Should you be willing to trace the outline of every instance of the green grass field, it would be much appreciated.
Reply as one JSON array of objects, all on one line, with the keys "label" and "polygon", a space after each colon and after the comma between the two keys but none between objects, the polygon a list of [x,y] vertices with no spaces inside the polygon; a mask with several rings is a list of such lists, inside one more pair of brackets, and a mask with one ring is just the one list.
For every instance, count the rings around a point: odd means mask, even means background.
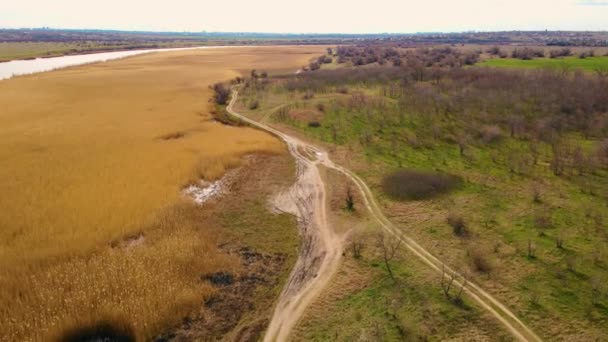
[{"label": "green grass field", "polygon": [[500,67],[509,68],[526,68],[539,69],[543,68],[562,69],[582,69],[588,71],[594,71],[598,69],[608,69],[608,56],[602,56],[600,57],[592,57],[581,59],[577,57],[557,58],[553,59],[549,58],[544,58],[529,60],[512,59],[512,58],[499,59],[495,58],[486,60],[478,64],[478,66]]},{"label": "green grass field", "polygon": [[[261,99],[260,108],[268,108],[263,99],[272,98],[274,106],[281,95],[292,104],[287,115],[271,115],[270,120],[280,125],[287,125],[332,150],[337,151],[334,158],[351,168],[368,182],[393,221],[424,245],[432,247],[441,258],[457,268],[469,273],[474,280],[487,289],[500,289],[492,292],[546,338],[574,338],[593,339],[602,335],[608,326],[607,293],[600,284],[605,281],[606,247],[604,219],[608,213],[602,195],[608,185],[605,171],[600,171],[582,176],[573,171],[565,177],[557,177],[550,171],[551,147],[543,143],[538,147],[539,159],[535,165],[522,164],[518,156],[525,155],[530,148],[530,141],[505,137],[493,144],[471,143],[462,156],[455,144],[435,139],[424,133],[424,116],[399,112],[394,101],[384,96],[385,106],[382,111],[349,109],[343,99],[351,96],[325,92],[309,100],[292,101],[302,98],[302,94],[284,93],[276,90],[254,95]],[[454,192],[429,201],[410,201],[399,203],[388,198],[380,189],[381,179],[390,172],[402,168],[455,173],[465,179],[464,187]],[[388,294],[390,286],[385,287],[381,282],[348,299],[344,299],[337,305],[361,306],[373,311],[368,300],[379,297],[376,291]],[[446,221],[447,214],[456,212],[465,219],[471,236],[464,239],[455,236]],[[493,269],[487,273],[475,271],[471,255],[481,250]],[[329,319],[322,330],[317,328],[310,338],[324,339],[324,329],[339,335],[347,332],[335,327]],[[586,149],[598,141],[586,140],[575,133],[568,137],[570,144]],[[565,63],[589,63],[594,60],[608,63],[608,57],[583,60],[568,58]],[[378,87],[368,87],[364,93],[373,98],[380,99]],[[528,257],[528,244],[532,245],[536,255]],[[315,114],[305,114],[316,110],[321,102],[325,108]],[[415,321],[422,319],[411,312],[409,317]],[[499,62],[526,63],[514,60],[495,60]],[[311,120],[319,121],[318,127],[308,125]],[[348,155],[347,160],[340,160],[340,153]],[[540,198],[535,201],[533,191],[538,191]],[[556,247],[557,240],[563,240],[563,247]],[[543,60],[529,61],[539,63]]]}]

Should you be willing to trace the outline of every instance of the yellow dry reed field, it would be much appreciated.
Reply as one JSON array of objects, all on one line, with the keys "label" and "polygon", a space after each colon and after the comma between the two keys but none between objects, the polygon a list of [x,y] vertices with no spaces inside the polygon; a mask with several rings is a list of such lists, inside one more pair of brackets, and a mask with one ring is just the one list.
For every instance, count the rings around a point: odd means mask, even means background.
[{"label": "yellow dry reed field", "polygon": [[[0,229],[0,340],[42,340],[75,322],[103,316],[124,317],[142,340],[148,338],[175,320],[213,291],[198,280],[201,273],[235,268],[238,262],[215,248],[221,236],[216,228],[199,216],[201,209],[183,199],[180,190],[188,183],[201,178],[218,179],[227,169],[238,165],[241,156],[251,152],[286,153],[277,139],[258,130],[225,126],[210,120],[210,84],[237,76],[250,70],[293,71],[324,51],[322,47],[250,47],[208,49],[157,53],[0,81]],[[113,243],[142,232],[145,238],[123,243]]]}]

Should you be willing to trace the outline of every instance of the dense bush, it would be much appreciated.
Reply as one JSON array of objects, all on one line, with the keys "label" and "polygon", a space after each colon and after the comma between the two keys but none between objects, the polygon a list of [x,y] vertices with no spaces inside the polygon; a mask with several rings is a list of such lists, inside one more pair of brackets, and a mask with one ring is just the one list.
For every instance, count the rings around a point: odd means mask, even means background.
[{"label": "dense bush", "polygon": [[554,58],[571,56],[572,54],[572,53],[571,49],[567,48],[561,48],[563,49],[555,50],[551,50],[550,53],[550,58]]},{"label": "dense bush", "polygon": [[520,48],[514,49],[511,55],[513,59],[514,58],[525,60],[530,60],[538,57],[539,58],[545,57],[545,54],[543,50],[539,49],[535,49],[528,47],[524,47],[526,48]]},{"label": "dense bush", "polygon": [[487,274],[491,273],[492,269],[493,269],[493,265],[491,261],[488,257],[486,252],[479,248],[472,248],[468,250],[468,255],[470,259],[471,263],[473,269],[478,272]]},{"label": "dense bush", "polygon": [[[458,54],[450,48],[409,50],[402,66],[372,66],[323,70],[279,77],[280,86],[289,91],[322,93],[331,92],[347,93],[349,88],[368,87],[380,87],[378,96],[349,91],[351,96],[343,96],[327,107],[327,112],[334,113],[344,109],[350,118],[356,118],[361,124],[357,132],[360,143],[382,153],[395,153],[406,144],[413,146],[431,146],[438,143],[456,144],[462,157],[467,157],[467,151],[475,151],[471,147],[493,143],[500,144],[503,138],[515,139],[529,142],[529,151],[512,150],[502,156],[497,152],[491,158],[494,163],[506,165],[512,173],[524,175],[529,173],[544,152],[539,146],[548,146],[550,166],[555,175],[566,176],[574,174],[595,173],[598,167],[608,168],[608,149],[602,141],[608,137],[608,76],[608,72],[585,73],[566,69],[514,70],[491,68],[461,68],[462,62],[455,59]],[[373,130],[383,131],[387,126],[403,127],[416,124],[415,144],[409,144],[411,139],[406,133],[393,136],[373,134]],[[570,145],[569,137],[574,132],[593,144],[591,149],[578,149]],[[332,136],[353,137],[352,132],[340,132],[342,126],[333,124]],[[569,52],[558,50],[561,56]],[[349,54],[358,51],[348,48]],[[387,103],[386,98],[395,100]]]},{"label": "dense bush", "polygon": [[468,231],[464,220],[461,216],[454,213],[450,213],[447,218],[447,223],[452,227],[454,235],[462,237],[464,237],[468,236]]},{"label": "dense bush", "polygon": [[400,170],[385,177],[382,184],[384,192],[393,198],[400,200],[417,200],[430,198],[448,192],[457,186],[462,182],[461,178],[453,175],[423,171],[409,170]]},{"label": "dense bush", "polygon": [[222,83],[216,83],[211,87],[214,91],[214,100],[216,104],[222,105],[226,105],[229,98],[230,92],[230,91],[229,87],[228,87]]}]

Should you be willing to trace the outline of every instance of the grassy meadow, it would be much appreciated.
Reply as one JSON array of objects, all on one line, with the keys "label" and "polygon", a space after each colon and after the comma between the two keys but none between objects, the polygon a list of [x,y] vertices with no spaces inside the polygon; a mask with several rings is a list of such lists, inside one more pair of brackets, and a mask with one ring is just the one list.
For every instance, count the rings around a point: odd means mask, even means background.
[{"label": "grassy meadow", "polygon": [[[539,139],[535,134],[544,134],[547,126],[527,124],[532,133],[524,133],[525,122],[511,118],[513,133],[501,121],[490,128],[494,113],[502,113],[519,95],[502,83],[498,86],[488,81],[524,75],[489,70],[486,79],[483,70],[467,68],[436,79],[411,81],[397,75],[393,84],[390,74],[401,72],[396,68],[374,69],[360,68],[350,72],[345,69],[292,78],[277,78],[273,83],[248,85],[242,93],[241,106],[244,111],[257,101],[257,108],[248,110],[251,115],[312,140],[328,149],[333,159],[362,176],[371,186],[389,218],[440,258],[467,275],[506,304],[542,337],[551,340],[603,340],[608,327],[608,290],[605,286],[608,242],[606,229],[608,185],[605,163],[600,161],[606,126],[601,123],[585,128],[567,128]],[[384,334],[389,339],[396,339],[410,327],[424,336],[441,336],[454,327],[441,327],[441,319],[430,327],[424,323],[437,311],[455,322],[464,317],[479,319],[473,312],[447,308],[435,301],[442,298],[439,278],[422,279],[415,262],[404,256],[394,266],[399,282],[367,272],[368,284],[333,299],[333,315],[314,318],[301,332],[303,339],[332,339],[351,340],[362,332]],[[396,200],[382,190],[383,180],[393,172],[403,169],[436,172],[460,177],[464,183],[449,193],[422,200]],[[516,108],[533,120],[553,109],[529,99],[526,106]],[[428,313],[385,305],[377,298],[433,308]],[[455,83],[470,72],[478,83],[462,91]],[[357,262],[382,271],[382,262],[371,251],[368,259]],[[345,327],[337,318],[347,314],[358,328]],[[407,291],[421,285],[427,290],[407,295]],[[502,89],[507,89],[507,107],[501,101]],[[462,231],[455,229],[453,216],[462,222]],[[545,83],[531,77],[525,81],[534,84]],[[559,81],[566,84],[576,78],[567,77]],[[589,79],[603,85],[601,79]]]},{"label": "grassy meadow", "polygon": [[554,58],[541,58],[526,60],[507,58],[502,59],[496,58],[488,59],[478,64],[480,66],[511,68],[522,68],[541,69],[545,68],[558,69],[564,69],[568,70],[573,69],[581,69],[587,71],[604,70],[608,69],[608,57],[604,56],[598,56],[596,57],[588,57],[583,59],[576,57]]},{"label": "grassy meadow", "polygon": [[180,192],[184,186],[199,179],[218,179],[228,169],[238,166],[243,155],[251,153],[284,154],[284,148],[278,140],[262,132],[249,128],[225,126],[212,120],[209,84],[245,73],[254,68],[271,72],[295,70],[322,50],[315,47],[258,47],[155,53],[114,61],[19,77],[0,82],[0,177],[4,180],[0,185],[0,290],[0,340],[45,340],[49,333],[81,320],[97,319],[102,316],[126,318],[140,338],[148,338],[192,308],[213,290],[198,279],[201,273],[237,268],[237,260],[216,248],[223,234],[201,219],[201,209],[183,198]]},{"label": "grassy meadow", "polygon": [[339,232],[350,232],[350,239],[346,246],[341,264],[332,282],[308,310],[295,328],[291,340],[296,341],[340,341],[369,340],[376,341],[475,340],[508,339],[508,333],[484,311],[478,310],[466,297],[457,303],[447,300],[437,288],[440,276],[420,261],[414,258],[401,245],[389,263],[393,277],[388,271],[383,258],[383,251],[378,242],[381,230],[376,221],[370,218],[363,205],[359,194],[353,193],[354,205],[350,210],[345,200],[348,189],[355,186],[334,170],[322,169],[322,175],[328,187],[329,219],[333,229]]}]

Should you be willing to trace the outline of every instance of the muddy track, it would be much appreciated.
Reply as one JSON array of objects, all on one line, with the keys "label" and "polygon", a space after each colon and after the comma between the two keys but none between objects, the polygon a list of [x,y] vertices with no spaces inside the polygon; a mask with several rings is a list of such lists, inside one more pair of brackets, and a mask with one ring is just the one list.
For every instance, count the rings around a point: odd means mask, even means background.
[{"label": "muddy track", "polygon": [[[384,215],[367,184],[359,177],[351,171],[333,163],[325,152],[310,144],[301,141],[264,124],[250,119],[236,112],[232,108],[237,99],[238,92],[233,89],[233,96],[226,110],[232,115],[252,125],[272,133],[285,141],[290,152],[298,162],[298,178],[296,183],[287,193],[280,195],[277,205],[279,209],[294,213],[298,218],[303,238],[303,242],[299,258],[281,295],[265,336],[265,341],[285,341],[305,310],[318,296],[335,272],[339,264],[343,242],[332,231],[327,222],[324,184],[319,174],[318,166],[322,165],[342,173],[354,182],[361,193],[367,209],[385,231],[401,241],[411,252],[432,269],[440,273],[447,272],[457,277],[454,283],[457,287],[464,286],[464,292],[500,322],[519,341],[542,341],[539,337],[502,303],[471,281],[445,264],[391,223]],[[306,150],[306,156],[300,152]]]},{"label": "muddy track", "polygon": [[309,145],[264,125],[236,113],[232,108],[239,94],[234,90],[231,101],[227,108],[228,112],[242,120],[272,133],[284,140],[291,155],[295,158],[297,165],[297,174],[296,183],[285,191],[277,195],[274,201],[275,209],[293,214],[297,217],[301,240],[301,244],[298,259],[280,296],[273,315],[266,332],[264,341],[283,341],[287,340],[292,329],[297,323],[306,309],[321,293],[337,270],[343,250],[343,238],[335,234],[327,222],[326,196],[325,187],[318,168],[322,161],[316,157],[315,151],[310,150]]}]

